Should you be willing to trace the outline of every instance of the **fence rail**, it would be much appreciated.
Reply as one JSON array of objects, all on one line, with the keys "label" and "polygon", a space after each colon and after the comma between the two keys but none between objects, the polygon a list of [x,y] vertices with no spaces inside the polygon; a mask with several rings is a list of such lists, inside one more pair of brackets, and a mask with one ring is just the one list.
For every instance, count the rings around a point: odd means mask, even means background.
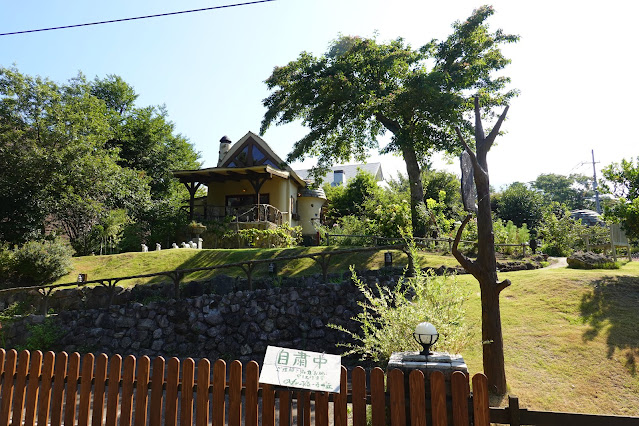
[{"label": "fence rail", "polygon": [[473,394],[471,398],[468,375],[456,371],[451,378],[451,398],[447,400],[444,376],[440,371],[430,374],[430,399],[426,399],[425,378],[420,370],[411,371],[407,382],[401,370],[393,370],[386,374],[379,368],[372,369],[369,379],[361,366],[349,372],[342,366],[340,394],[281,388],[259,383],[259,365],[253,360],[244,367],[239,361],[232,361],[228,369],[225,361],[202,359],[196,364],[191,358],[185,360],[141,357],[113,355],[110,359],[104,353],[97,356],[48,352],[8,351],[0,350],[0,363],[3,378],[0,407],[0,424],[5,425],[69,425],[136,425],[204,426],[208,425],[251,426],[290,426],[296,421],[297,426],[310,426],[313,418],[315,426],[367,426],[368,411],[373,426],[431,425],[445,425],[449,416],[454,426],[488,426],[490,422],[488,402],[487,379],[482,373],[472,377]]},{"label": "fence rail", "polygon": [[190,273],[228,268],[241,268],[246,275],[249,289],[253,290],[252,278],[257,266],[280,262],[309,258],[315,261],[321,268],[323,279],[326,283],[331,257],[355,253],[395,249],[404,251],[411,257],[410,253],[406,248],[406,244],[398,244],[396,245],[355,248],[344,250],[336,250],[290,256],[283,256],[267,259],[250,260],[207,267],[184,269],[179,269],[146,274],[89,280],[84,280],[80,282],[70,282],[43,286],[19,287],[0,290],[0,295],[9,293],[34,290],[39,292],[44,299],[43,310],[47,313],[47,304],[48,298],[54,290],[67,287],[85,286],[91,284],[97,284],[109,288],[111,293],[110,305],[112,304],[115,292],[115,286],[120,282],[126,280],[164,276],[169,278],[173,282],[175,297],[180,298],[180,284],[184,277]]},{"label": "fence rail", "polygon": [[[326,245],[330,245],[331,238],[335,239],[338,238],[361,238],[370,239],[375,246],[380,242],[397,241],[403,241],[403,238],[394,238],[371,235],[349,234],[326,234]],[[443,238],[413,237],[415,242],[423,244],[435,243],[436,244],[441,242],[448,244],[448,251],[451,252],[454,239],[453,237]],[[495,243],[494,247],[519,247],[522,251],[522,256],[525,256],[527,247],[530,245],[527,241],[523,243]],[[460,243],[472,245],[476,245],[478,241],[460,240]]]}]

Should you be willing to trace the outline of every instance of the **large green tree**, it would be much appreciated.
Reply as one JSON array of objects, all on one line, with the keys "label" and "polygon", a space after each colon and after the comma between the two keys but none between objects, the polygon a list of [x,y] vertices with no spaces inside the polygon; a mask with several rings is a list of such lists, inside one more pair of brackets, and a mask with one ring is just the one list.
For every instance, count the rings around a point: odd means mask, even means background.
[{"label": "large green tree", "polygon": [[[186,196],[181,186],[170,178],[170,169],[197,165],[197,154],[183,137],[174,135],[172,123],[168,122],[163,109],[134,107],[135,91],[116,76],[90,82],[81,74],[61,85],[44,78],[24,75],[15,69],[0,68],[0,240],[16,244],[38,236],[47,224],[62,229],[80,255],[100,248],[100,241],[104,241],[104,230],[123,229],[125,222],[138,222],[154,216],[152,211],[163,209],[168,198],[176,212],[179,208],[177,200]],[[114,211],[126,211],[125,220],[114,228]],[[142,235],[149,235],[152,224],[146,224]]]},{"label": "large green tree", "polygon": [[550,173],[540,175],[531,183],[533,188],[540,191],[547,203],[556,202],[566,205],[570,210],[592,207],[588,199],[594,195],[591,184],[592,178],[579,174],[572,174],[568,176]]},{"label": "large green tree", "polygon": [[505,221],[512,221],[518,228],[525,224],[532,230],[536,230],[539,226],[542,220],[543,212],[543,197],[537,192],[530,189],[524,184],[520,182],[514,182],[507,188],[495,196],[495,202],[497,215]]},{"label": "large green tree", "polygon": [[[456,125],[468,132],[472,127],[465,114],[473,108],[467,98],[470,92],[479,93],[483,105],[488,107],[505,104],[517,91],[505,90],[510,78],[493,75],[510,62],[500,51],[501,44],[515,42],[519,37],[489,30],[486,20],[493,12],[492,8],[484,6],[473,12],[467,20],[453,23],[453,33],[442,41],[434,40],[419,49],[413,49],[400,38],[385,44],[366,38],[341,36],[331,44],[327,53],[319,57],[303,51],[297,59],[282,67],[276,67],[266,83],[272,94],[263,100],[267,110],[261,128],[263,134],[272,123],[283,124],[300,119],[311,131],[296,143],[286,160],[293,161],[310,156],[318,157],[318,172],[337,162],[345,162],[352,158],[362,160],[370,149],[379,149],[383,153],[396,153],[404,158],[410,183],[412,217],[416,235],[423,235],[425,228],[417,226],[418,206],[424,199],[421,170],[435,150],[458,151],[453,129]],[[380,147],[377,139],[389,131],[392,137],[386,146]]]}]

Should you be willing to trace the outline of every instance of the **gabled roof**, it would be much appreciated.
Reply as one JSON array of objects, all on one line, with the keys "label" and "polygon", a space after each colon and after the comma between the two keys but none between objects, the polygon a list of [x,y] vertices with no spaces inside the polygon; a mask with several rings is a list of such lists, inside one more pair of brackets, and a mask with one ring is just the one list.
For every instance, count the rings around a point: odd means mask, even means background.
[{"label": "gabled roof", "polygon": [[[324,177],[324,181],[330,183],[334,181],[334,172],[339,170],[343,171],[345,181],[356,176],[358,169],[360,169],[373,175],[378,182],[384,180],[381,163],[367,163],[344,165],[336,165],[330,168],[332,169]],[[303,180],[308,180],[310,169],[305,169],[301,170],[294,170]]]},{"label": "gabled roof", "polygon": [[306,186],[306,182],[297,175],[269,146],[263,139],[251,131],[230,147],[229,151],[224,156],[221,163],[221,167],[214,167],[196,170],[183,170],[173,171],[173,175],[182,182],[198,182],[207,183],[216,181],[221,182],[231,180],[240,180],[259,175],[265,177],[277,176],[286,179],[293,179],[302,187]]}]

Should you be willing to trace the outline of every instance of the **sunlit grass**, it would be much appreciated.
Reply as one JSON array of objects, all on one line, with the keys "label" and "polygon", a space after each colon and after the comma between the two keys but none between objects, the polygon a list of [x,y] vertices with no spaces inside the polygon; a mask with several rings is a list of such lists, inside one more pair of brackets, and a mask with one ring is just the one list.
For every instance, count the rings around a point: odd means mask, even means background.
[{"label": "sunlit grass", "polygon": [[[518,396],[524,408],[639,416],[639,261],[622,264],[619,270],[579,270],[563,268],[501,273],[500,279],[509,278],[513,283],[501,293],[501,310],[505,349],[507,379],[510,393]],[[73,281],[79,272],[87,273],[90,279],[141,274],[176,269],[194,268],[255,259],[266,259],[319,251],[328,249],[314,247],[289,249],[201,250],[183,249],[144,253],[131,253],[109,256],[93,256],[74,259],[75,271],[59,281]],[[479,287],[473,276],[461,275],[457,281],[470,291],[471,297],[467,304],[469,320],[477,326],[476,340],[462,353],[472,374],[482,371],[481,334],[480,329],[481,319]],[[360,270],[380,268],[383,264],[383,252],[335,256],[331,263],[330,272],[345,272],[352,263]],[[320,269],[310,258],[278,264],[281,275],[298,276],[320,273]],[[453,257],[421,253],[423,266],[457,265]],[[406,265],[406,256],[398,251],[393,251],[393,259],[396,266]],[[220,270],[215,273],[245,277],[238,268]],[[212,276],[212,272],[187,275],[186,280],[202,279]],[[258,276],[267,273],[265,267],[255,271]],[[128,281],[130,286],[137,281]]]}]

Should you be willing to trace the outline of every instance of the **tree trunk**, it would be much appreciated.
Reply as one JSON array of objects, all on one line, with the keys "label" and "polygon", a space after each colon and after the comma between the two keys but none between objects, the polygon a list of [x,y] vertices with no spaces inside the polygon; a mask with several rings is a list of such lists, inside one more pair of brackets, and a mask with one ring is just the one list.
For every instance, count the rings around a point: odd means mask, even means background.
[{"label": "tree trunk", "polygon": [[426,224],[416,208],[419,204],[424,202],[424,195],[421,177],[421,169],[417,160],[415,152],[412,148],[403,144],[402,149],[402,153],[406,164],[409,183],[410,187],[411,203],[411,219],[413,227],[413,235],[417,237],[426,237]]},{"label": "tree trunk", "polygon": [[500,313],[499,294],[501,290],[498,283],[496,260],[494,246],[494,237],[490,199],[489,180],[487,170],[486,155],[478,153],[477,164],[487,173],[477,173],[477,167],[475,167],[475,181],[478,198],[477,226],[478,230],[478,252],[477,263],[480,269],[480,273],[478,279],[480,287],[482,311],[482,339],[484,372],[489,379],[489,386],[491,391],[497,394],[506,394],[506,383],[503,348],[503,340]]},{"label": "tree trunk", "polygon": [[453,247],[453,254],[460,264],[478,280],[480,287],[482,314],[482,340],[484,373],[486,374],[490,391],[497,394],[505,394],[507,390],[505,370],[504,348],[501,324],[499,298],[500,292],[511,283],[507,280],[498,283],[496,263],[492,217],[490,202],[489,176],[486,156],[499,131],[500,127],[508,111],[507,106],[489,135],[485,137],[482,125],[478,98],[475,97],[475,125],[476,155],[470,148],[464,139],[460,130],[456,129],[460,140],[472,161],[477,198],[478,257],[474,262],[457,250],[463,229],[470,219],[470,215],[466,218],[458,230]]}]

